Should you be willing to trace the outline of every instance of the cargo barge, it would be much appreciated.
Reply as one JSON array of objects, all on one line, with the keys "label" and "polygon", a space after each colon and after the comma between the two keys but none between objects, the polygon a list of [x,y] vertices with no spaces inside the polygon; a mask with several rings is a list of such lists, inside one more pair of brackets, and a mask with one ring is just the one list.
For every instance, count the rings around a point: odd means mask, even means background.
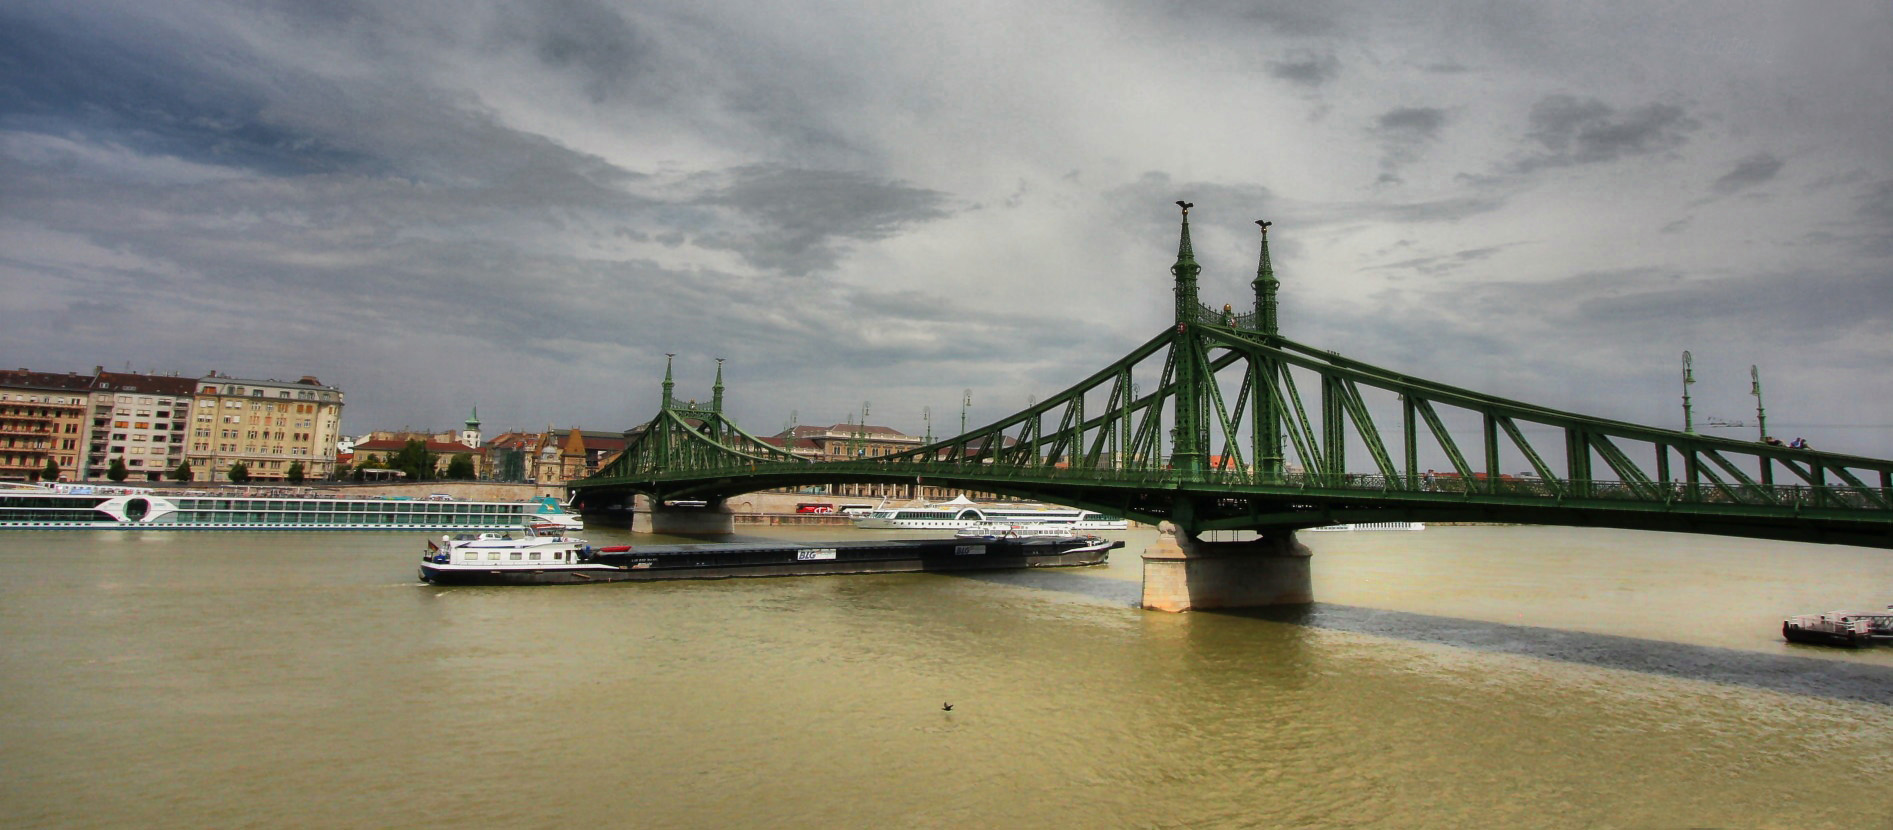
[{"label": "cargo barge", "polygon": [[954,538],[793,543],[773,541],[605,547],[594,548],[577,538],[524,530],[519,533],[483,533],[444,537],[443,544],[430,541],[421,558],[420,579],[439,585],[540,585],[712,578],[979,570],[1098,565],[1105,562],[1110,550],[1122,547],[1123,541],[1077,535],[979,539]]}]

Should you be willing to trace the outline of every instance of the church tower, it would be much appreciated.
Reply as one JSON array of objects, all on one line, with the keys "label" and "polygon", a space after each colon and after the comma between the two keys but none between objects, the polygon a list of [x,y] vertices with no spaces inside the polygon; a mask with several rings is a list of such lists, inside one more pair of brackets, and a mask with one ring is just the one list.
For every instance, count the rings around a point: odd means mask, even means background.
[{"label": "church tower", "polygon": [[465,422],[465,426],[459,436],[459,443],[473,449],[478,449],[481,445],[483,440],[476,406],[472,410],[470,418]]}]

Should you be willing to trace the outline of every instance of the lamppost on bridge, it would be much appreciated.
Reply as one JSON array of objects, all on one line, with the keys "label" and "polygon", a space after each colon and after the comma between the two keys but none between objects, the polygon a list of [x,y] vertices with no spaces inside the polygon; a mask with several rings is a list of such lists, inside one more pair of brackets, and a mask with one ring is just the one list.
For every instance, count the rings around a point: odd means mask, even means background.
[{"label": "lamppost on bridge", "polygon": [[1768,436],[1765,419],[1765,411],[1763,407],[1762,389],[1759,379],[1758,367],[1751,364],[1751,379],[1752,385],[1751,394],[1756,398],[1757,404],[1758,438],[1765,442]]},{"label": "lamppost on bridge", "polygon": [[1683,370],[1683,391],[1682,395],[1685,433],[1694,435],[1691,401],[1689,390],[1690,385],[1694,383],[1692,364],[1692,354],[1686,349],[1682,354]]}]

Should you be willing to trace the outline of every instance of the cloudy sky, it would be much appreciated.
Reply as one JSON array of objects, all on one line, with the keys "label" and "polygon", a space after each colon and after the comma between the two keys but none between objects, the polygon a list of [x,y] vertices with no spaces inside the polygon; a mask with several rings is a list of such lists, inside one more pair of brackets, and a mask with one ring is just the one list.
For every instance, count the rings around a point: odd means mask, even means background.
[{"label": "cloudy sky", "polygon": [[751,432],[844,421],[870,400],[872,421],[919,433],[928,406],[938,432],[957,430],[962,390],[971,389],[975,424],[1015,411],[1108,364],[1167,325],[1177,199],[1190,199],[1204,301],[1245,306],[1256,261],[1254,219],[1270,218],[1287,336],[1416,375],[1578,412],[1679,427],[1679,353],[1695,353],[1697,418],[1753,419],[1747,367],[1760,364],[1774,433],[1806,436],[1820,448],[1893,457],[1893,3],[1570,3],[1068,2],[750,3],[554,0],[379,3],[342,0],[19,0],[0,11],[0,364],[49,371],[109,369],[286,378],[312,374],[348,393],[345,430],[455,427],[476,404],[487,428],[624,429],[654,414],[666,352],[676,352],[680,396],[708,397],[715,356],[725,358],[731,408]]}]

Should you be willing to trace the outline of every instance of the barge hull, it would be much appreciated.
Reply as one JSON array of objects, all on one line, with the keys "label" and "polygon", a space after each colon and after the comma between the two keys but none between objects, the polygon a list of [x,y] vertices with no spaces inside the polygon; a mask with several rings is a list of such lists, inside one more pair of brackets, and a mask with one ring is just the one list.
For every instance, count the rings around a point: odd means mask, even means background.
[{"label": "barge hull", "polygon": [[1863,635],[1846,632],[1832,632],[1799,628],[1784,624],[1782,633],[1785,641],[1792,643],[1850,648],[1861,648],[1872,644],[1875,638],[1870,635]]}]

